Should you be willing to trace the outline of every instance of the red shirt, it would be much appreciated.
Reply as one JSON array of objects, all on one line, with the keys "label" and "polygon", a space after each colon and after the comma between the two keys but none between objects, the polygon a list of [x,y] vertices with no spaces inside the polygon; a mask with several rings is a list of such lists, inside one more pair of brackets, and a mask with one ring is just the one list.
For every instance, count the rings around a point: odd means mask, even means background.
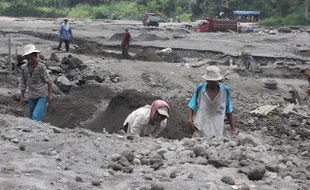
[{"label": "red shirt", "polygon": [[130,43],[131,37],[131,36],[129,32],[125,32],[123,33],[122,44],[120,45],[124,46],[128,46],[128,48]]}]

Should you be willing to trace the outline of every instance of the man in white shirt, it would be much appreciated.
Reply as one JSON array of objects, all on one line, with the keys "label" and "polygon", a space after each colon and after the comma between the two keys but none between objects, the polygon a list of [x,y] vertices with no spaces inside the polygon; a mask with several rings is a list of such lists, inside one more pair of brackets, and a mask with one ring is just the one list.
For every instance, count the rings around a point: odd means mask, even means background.
[{"label": "man in white shirt", "polygon": [[161,100],[157,100],[152,103],[152,105],[147,105],[136,110],[131,113],[126,119],[123,125],[123,128],[128,134],[139,135],[142,137],[145,136],[157,137],[162,130],[167,126],[167,119],[169,116],[169,110],[170,110],[169,106],[165,101]]},{"label": "man in white shirt", "polygon": [[[219,68],[215,66],[209,66],[206,73],[203,77],[207,82],[199,84],[188,105],[189,109],[189,117],[188,124],[191,129],[195,130],[193,137],[200,137],[204,136],[209,137],[222,137],[224,130],[224,120],[226,114],[231,128],[231,134],[234,135],[235,133],[235,128],[232,115],[232,109],[230,97],[230,92],[229,88],[225,85],[219,82],[222,78]],[[194,112],[195,114],[195,120],[194,117]]]}]

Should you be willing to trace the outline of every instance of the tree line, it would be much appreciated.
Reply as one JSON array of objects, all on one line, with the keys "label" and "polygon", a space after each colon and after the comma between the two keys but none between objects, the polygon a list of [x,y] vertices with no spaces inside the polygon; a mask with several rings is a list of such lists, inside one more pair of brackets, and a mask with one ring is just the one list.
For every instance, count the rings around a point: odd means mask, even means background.
[{"label": "tree line", "polygon": [[224,12],[227,17],[231,17],[234,10],[260,10],[263,18],[268,18],[272,17],[277,18],[283,18],[291,14],[304,13],[305,7],[307,0],[222,0],[121,0],[39,0],[0,0],[0,14],[10,16],[27,16],[50,17],[59,17],[68,16],[84,18],[98,18],[121,19],[132,18],[140,20],[144,12],[155,12],[163,17],[170,18],[180,17],[183,20],[193,19],[201,17],[211,17],[218,16],[220,12]]}]

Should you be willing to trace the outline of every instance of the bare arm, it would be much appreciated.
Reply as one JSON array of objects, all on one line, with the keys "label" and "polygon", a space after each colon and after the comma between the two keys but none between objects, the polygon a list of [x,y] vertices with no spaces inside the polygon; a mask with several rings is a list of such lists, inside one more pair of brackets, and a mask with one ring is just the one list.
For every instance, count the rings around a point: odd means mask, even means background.
[{"label": "bare arm", "polygon": [[152,137],[155,138],[159,135],[164,128],[166,128],[167,124],[167,119],[163,121],[156,125],[154,129],[151,134]]},{"label": "bare arm", "polygon": [[188,122],[187,120],[188,125],[190,128],[190,129],[195,131],[196,130],[197,130],[196,126],[195,126],[193,118],[194,112],[191,108],[188,108]]},{"label": "bare arm", "polygon": [[49,82],[47,83],[48,89],[48,99],[49,101],[52,100],[52,86],[51,82]]},{"label": "bare arm", "polygon": [[229,114],[226,114],[228,120],[231,128],[231,134],[234,135],[235,135],[235,127],[233,119],[232,113],[227,113]]},{"label": "bare arm", "polygon": [[24,75],[24,74],[23,70],[22,70],[20,82],[19,86],[21,90],[21,93],[20,102],[23,107],[25,104],[25,92],[27,84],[26,79]]},{"label": "bare arm", "polygon": [[188,108],[188,121],[193,121],[193,117],[194,111],[190,108]]},{"label": "bare arm", "polygon": [[22,89],[21,92],[20,104],[23,106],[25,106],[25,89]]}]

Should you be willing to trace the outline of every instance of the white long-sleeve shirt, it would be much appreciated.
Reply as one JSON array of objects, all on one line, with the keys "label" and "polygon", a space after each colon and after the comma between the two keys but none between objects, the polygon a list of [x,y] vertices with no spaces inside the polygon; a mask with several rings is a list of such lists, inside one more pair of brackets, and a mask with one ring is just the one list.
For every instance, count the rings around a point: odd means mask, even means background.
[{"label": "white long-sleeve shirt", "polygon": [[167,119],[166,119],[161,122],[157,123],[153,126],[150,122],[150,109],[145,107],[142,107],[132,112],[126,119],[123,125],[125,126],[128,122],[128,126],[127,133],[130,134],[137,134],[141,136],[146,136],[151,135],[152,137],[156,137],[167,125]]}]

